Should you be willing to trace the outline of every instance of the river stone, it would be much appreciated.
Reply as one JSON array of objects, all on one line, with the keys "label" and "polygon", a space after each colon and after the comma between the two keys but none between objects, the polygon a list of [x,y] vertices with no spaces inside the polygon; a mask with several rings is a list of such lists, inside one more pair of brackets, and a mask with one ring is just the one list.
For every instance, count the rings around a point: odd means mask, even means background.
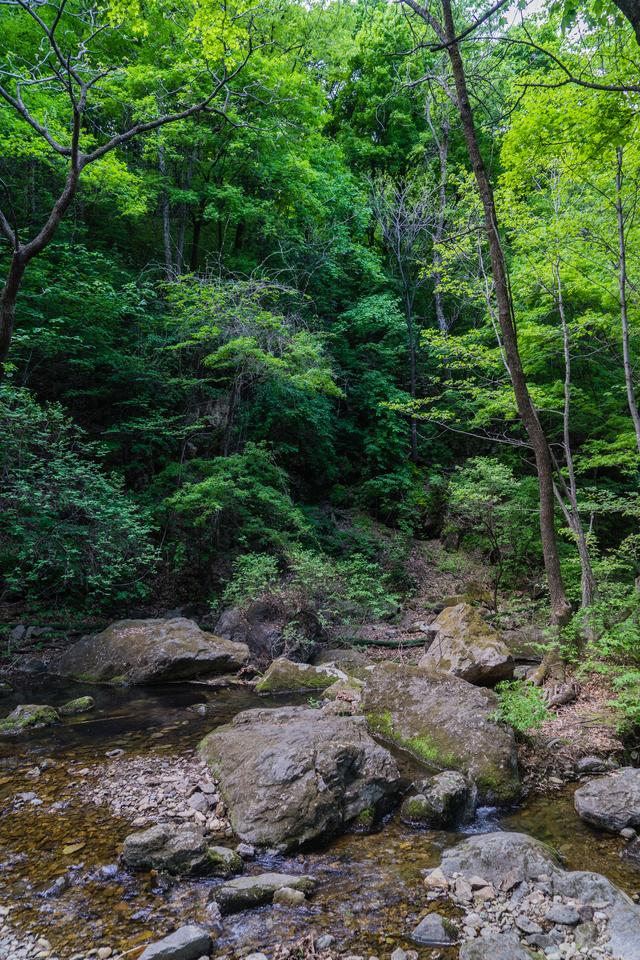
[{"label": "river stone", "polygon": [[227,914],[273,902],[274,894],[279,890],[287,888],[307,894],[313,891],[316,882],[311,876],[273,873],[265,873],[260,875],[237,878],[228,882],[217,888],[214,892],[214,896],[223,914]]},{"label": "river stone", "polygon": [[235,851],[223,846],[210,846],[207,851],[207,873],[217,877],[229,878],[244,871],[244,861],[240,855]]},{"label": "river stone", "polygon": [[521,944],[517,935],[509,933],[489,933],[483,935],[479,938],[466,942],[461,945],[459,956],[460,960],[497,960],[533,960],[534,954],[523,946]]},{"label": "river stone", "polygon": [[53,674],[97,682],[146,683],[183,680],[226,673],[239,669],[247,663],[249,652],[246,645],[234,643],[201,630],[193,621],[183,618],[167,619],[125,620],[114,623],[97,635],[84,637],[51,663],[50,670]]},{"label": "river stone", "polygon": [[234,831],[242,841],[287,851],[320,837],[325,838],[347,827],[359,817],[373,818],[388,809],[399,788],[399,773],[393,757],[370,737],[364,719],[360,717],[328,716],[317,710],[303,707],[286,707],[274,710],[256,709],[242,712],[230,723],[209,734],[201,743],[201,754],[211,767],[227,803]]},{"label": "river stone", "polygon": [[30,728],[48,726],[59,722],[60,717],[57,711],[51,706],[35,704],[22,704],[15,707],[5,720],[0,720],[0,734],[16,734]]},{"label": "river stone", "polygon": [[503,876],[511,875],[530,880],[545,875],[551,884],[553,895],[587,905],[601,902],[608,917],[602,943],[603,948],[615,960],[638,960],[638,944],[640,940],[640,908],[622,891],[600,874],[580,871],[564,871],[552,849],[528,835],[518,833],[496,832],[469,837],[455,847],[444,852],[441,864],[442,873],[448,877],[460,872],[466,879],[478,874],[498,887]]},{"label": "river stone", "polygon": [[61,716],[71,716],[87,712],[93,709],[95,705],[94,699],[90,696],[83,696],[69,701],[58,708],[58,710]]},{"label": "river stone", "polygon": [[212,946],[212,941],[208,931],[201,927],[194,925],[185,925],[161,940],[148,946],[140,956],[138,960],[199,960],[199,958],[209,956]]},{"label": "river stone", "polygon": [[471,821],[474,816],[478,789],[461,774],[454,771],[445,771],[419,782],[413,785],[417,791],[416,795],[409,797],[402,803],[401,818],[404,822],[417,823],[434,828],[438,828]]},{"label": "river stone", "polygon": [[299,663],[283,658],[277,658],[269,667],[264,675],[258,682],[255,689],[259,693],[278,693],[302,691],[321,691],[331,686],[337,681],[344,681],[348,679],[347,674],[332,665],[315,666],[304,663]]},{"label": "river stone", "polygon": [[476,608],[467,603],[459,603],[454,606],[445,607],[431,626],[435,636],[429,648],[419,662],[419,666],[440,670],[476,684],[494,686],[497,682],[514,677],[514,658],[496,630],[489,626]]},{"label": "river stone", "polygon": [[159,823],[145,830],[128,835],[124,841],[122,855],[124,861],[130,868],[144,870],[153,869],[162,870],[176,874],[186,874],[215,873],[220,859],[214,854],[213,861],[209,860],[208,850],[202,829],[192,824]]},{"label": "river stone", "polygon": [[437,913],[430,913],[421,920],[411,933],[411,938],[418,943],[428,946],[448,946],[457,942],[458,936],[457,928],[448,920]]},{"label": "river stone", "polygon": [[626,827],[636,828],[640,827],[640,769],[627,766],[606,777],[591,780],[576,790],[574,797],[575,810],[581,818],[591,825],[617,833]]},{"label": "river stone", "polygon": [[515,738],[512,730],[492,719],[498,706],[497,697],[489,690],[475,686],[462,679],[435,670],[389,662],[378,665],[368,673],[363,693],[362,708],[373,730],[382,736],[409,750],[428,764],[441,768],[457,770],[476,782],[479,802],[509,803],[518,798],[521,788],[518,772]]}]

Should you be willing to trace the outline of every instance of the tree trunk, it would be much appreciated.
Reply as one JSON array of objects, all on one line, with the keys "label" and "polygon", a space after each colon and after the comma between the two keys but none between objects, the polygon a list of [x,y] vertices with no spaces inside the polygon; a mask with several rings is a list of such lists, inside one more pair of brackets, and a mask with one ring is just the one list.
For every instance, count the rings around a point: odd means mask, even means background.
[{"label": "tree trunk", "polygon": [[468,93],[465,71],[456,36],[450,0],[442,0],[445,38],[455,84],[458,106],[465,140],[484,211],[485,226],[489,245],[499,321],[505,353],[519,413],[534,453],[540,489],[540,524],[544,561],[550,596],[552,623],[565,624],[571,613],[562,578],[558,553],[554,519],[554,499],[553,466],[548,443],[529,393],[519,353],[510,292],[503,251],[498,231],[496,210],[492,191],[480,150]]},{"label": "tree trunk", "polygon": [[637,447],[640,454],[640,415],[635,395],[630,347],[628,315],[625,224],[622,197],[623,169],[623,148],[618,147],[616,153],[617,157],[616,174],[616,207],[619,253],[618,272],[624,373],[628,404],[635,432]]},{"label": "tree trunk", "polygon": [[446,191],[449,138],[449,124],[446,119],[442,125],[442,135],[437,142],[440,170],[440,176],[438,198],[438,210],[434,240],[432,268],[434,283],[434,298],[437,324],[441,332],[447,332],[448,324],[444,313],[443,300],[440,286],[442,278],[442,256],[439,246],[444,234],[446,207]]},{"label": "tree trunk", "polygon": [[174,273],[174,269],[171,236],[171,216],[169,196],[166,184],[167,175],[164,145],[160,144],[158,152],[158,157],[159,169],[164,181],[161,197],[161,204],[163,231],[163,239],[165,270],[166,279],[169,280],[173,279]]},{"label": "tree trunk", "polygon": [[0,381],[2,378],[4,365],[8,358],[14,329],[16,304],[18,294],[26,266],[26,262],[19,251],[15,251],[12,257],[9,269],[0,298]]},{"label": "tree trunk", "polygon": [[[564,363],[565,364],[563,423],[563,439],[568,481],[566,487],[570,510],[566,509],[561,499],[561,506],[571,529],[575,537],[581,566],[581,606],[584,610],[593,604],[596,594],[596,582],[592,566],[587,540],[580,516],[577,497],[577,487],[570,435],[570,414],[572,383],[570,343],[570,335],[565,312],[561,278],[558,261],[555,262],[554,271],[557,295],[557,305],[562,327]],[[588,639],[593,639],[593,632],[589,624],[585,622],[585,631]]]},{"label": "tree trunk", "polygon": [[640,0],[612,0],[615,4],[631,24],[634,30],[637,42],[640,46]]}]

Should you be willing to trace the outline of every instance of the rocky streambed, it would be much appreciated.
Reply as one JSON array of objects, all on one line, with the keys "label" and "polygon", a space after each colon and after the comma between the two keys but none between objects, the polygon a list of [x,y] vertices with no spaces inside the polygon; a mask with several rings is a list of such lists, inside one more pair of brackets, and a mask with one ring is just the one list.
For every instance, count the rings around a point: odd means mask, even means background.
[{"label": "rocky streambed", "polygon": [[[581,760],[584,771],[600,767],[610,778],[581,786],[575,805],[572,788],[516,806],[523,795],[513,732],[496,719],[496,698],[488,688],[468,682],[469,652],[448,671],[430,661],[370,663],[345,650],[337,662],[308,665],[275,659],[258,683],[246,682],[248,646],[203,633],[193,622],[179,619],[124,622],[81,642],[15,688],[4,687],[0,747],[0,960],[196,960],[211,955],[230,960],[343,960],[506,960],[591,958],[595,960],[640,960],[640,857],[638,850],[640,775],[635,769],[616,772],[610,759]],[[482,634],[473,669],[513,668],[494,636]],[[182,682],[166,684],[173,663]]]}]

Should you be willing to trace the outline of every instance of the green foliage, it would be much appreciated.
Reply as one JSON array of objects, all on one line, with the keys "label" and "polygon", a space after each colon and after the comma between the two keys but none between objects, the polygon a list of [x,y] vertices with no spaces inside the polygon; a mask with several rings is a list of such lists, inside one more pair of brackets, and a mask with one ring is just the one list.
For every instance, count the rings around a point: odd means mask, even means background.
[{"label": "green foliage", "polygon": [[536,523],[536,490],[531,478],[516,478],[510,466],[494,459],[477,457],[471,459],[453,475],[449,486],[448,509],[445,529],[459,533],[470,547],[481,550],[491,564],[494,592],[496,596],[500,586],[506,583],[512,585],[537,569],[539,561],[539,541]]},{"label": "green foliage", "polygon": [[5,385],[0,390],[0,432],[4,440],[0,449],[0,579],[4,596],[28,596],[43,605],[65,604],[98,607],[144,596],[157,555],[150,542],[151,528],[116,475],[104,473],[99,464],[100,450],[86,441],[59,405],[40,406],[27,390],[15,390]]},{"label": "green foliage", "polygon": [[548,709],[543,697],[542,690],[525,681],[503,681],[497,685],[496,689],[499,699],[499,706],[494,718],[503,722],[514,728],[519,733],[524,734],[540,728],[549,715]]},{"label": "green foliage", "polygon": [[232,578],[227,584],[222,594],[222,603],[230,605],[240,605],[257,597],[271,589],[277,583],[279,576],[279,568],[277,559],[269,554],[247,553],[236,558],[232,567]]}]

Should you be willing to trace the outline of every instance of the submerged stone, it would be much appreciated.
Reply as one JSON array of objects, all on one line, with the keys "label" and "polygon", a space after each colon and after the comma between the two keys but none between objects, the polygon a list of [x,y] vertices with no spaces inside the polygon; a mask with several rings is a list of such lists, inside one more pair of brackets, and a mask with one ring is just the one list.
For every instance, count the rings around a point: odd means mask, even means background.
[{"label": "submerged stone", "polygon": [[315,886],[315,881],[311,876],[273,873],[265,873],[255,876],[243,877],[232,880],[217,888],[214,892],[214,896],[223,913],[231,913],[273,902],[276,891],[286,888],[295,891],[301,891],[304,895],[312,892]]}]

